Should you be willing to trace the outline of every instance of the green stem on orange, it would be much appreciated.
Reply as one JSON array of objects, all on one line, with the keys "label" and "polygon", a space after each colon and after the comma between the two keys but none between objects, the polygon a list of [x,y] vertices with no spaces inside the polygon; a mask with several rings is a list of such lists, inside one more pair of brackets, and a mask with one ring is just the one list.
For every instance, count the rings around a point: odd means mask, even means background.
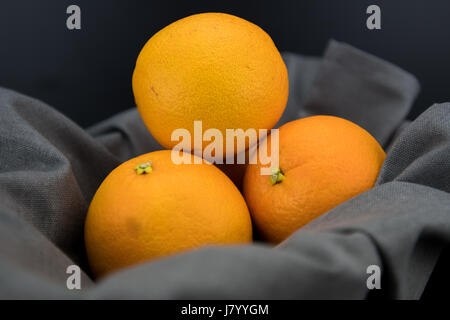
[{"label": "green stem on orange", "polygon": [[151,173],[153,170],[151,166],[151,161],[148,161],[148,162],[140,164],[135,167],[136,173],[139,175],[149,173]]},{"label": "green stem on orange", "polygon": [[282,172],[280,168],[273,168],[271,172],[270,181],[272,185],[274,185],[282,182],[285,178],[285,177]]}]

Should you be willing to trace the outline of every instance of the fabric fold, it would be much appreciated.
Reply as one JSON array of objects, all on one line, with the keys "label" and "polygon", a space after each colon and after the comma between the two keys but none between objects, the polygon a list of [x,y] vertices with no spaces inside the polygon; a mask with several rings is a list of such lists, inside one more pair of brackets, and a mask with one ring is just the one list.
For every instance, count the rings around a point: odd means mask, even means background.
[{"label": "fabric fold", "polygon": [[331,40],[327,48],[320,67],[304,104],[299,113],[300,117],[318,114],[324,114],[338,116],[352,121],[364,128],[374,136],[383,147],[390,137],[406,117],[420,89],[419,83],[413,75],[388,62],[346,44]]}]

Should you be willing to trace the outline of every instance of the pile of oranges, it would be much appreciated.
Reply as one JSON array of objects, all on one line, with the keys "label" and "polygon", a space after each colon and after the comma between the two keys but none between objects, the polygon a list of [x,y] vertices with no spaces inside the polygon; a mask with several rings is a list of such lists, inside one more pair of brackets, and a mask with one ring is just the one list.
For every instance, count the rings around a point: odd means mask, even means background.
[{"label": "pile of oranges", "polygon": [[[157,151],[129,160],[112,171],[98,189],[89,208],[85,225],[85,240],[88,258],[93,274],[98,277],[128,266],[207,245],[232,245],[252,242],[254,228],[263,240],[275,244],[281,242],[298,229],[337,205],[369,189],[374,185],[385,156],[384,151],[370,134],[352,122],[332,116],[317,116],[289,122],[279,129],[279,165],[270,176],[261,175],[261,168],[267,166],[259,162],[247,165],[225,164],[215,166],[202,159],[186,164],[174,164],[171,150]],[[204,13],[181,19],[158,32],[146,43],[137,60],[132,82],[135,99],[139,112],[149,131],[161,145],[168,149],[175,147],[171,132],[181,127],[192,132],[194,121],[201,120],[205,130],[213,128],[223,133],[228,129],[271,129],[276,125],[286,106],[289,88],[287,70],[282,58],[269,35],[256,25],[232,15],[217,13]],[[227,150],[227,157],[236,155]],[[194,160],[196,155],[184,154]],[[271,141],[270,135],[267,140],[269,146]],[[245,151],[235,149],[234,153]]]}]

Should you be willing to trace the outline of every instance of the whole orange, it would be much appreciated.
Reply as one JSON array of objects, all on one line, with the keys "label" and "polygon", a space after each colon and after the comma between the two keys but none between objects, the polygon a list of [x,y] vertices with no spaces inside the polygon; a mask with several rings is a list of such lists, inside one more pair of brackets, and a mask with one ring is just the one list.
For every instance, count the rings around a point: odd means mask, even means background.
[{"label": "whole orange", "polygon": [[[175,22],[156,33],[144,46],[138,57],[134,71],[132,85],[136,104],[146,126],[157,141],[166,148],[173,148],[178,142],[171,140],[172,131],[181,128],[189,130],[192,138],[194,134],[194,121],[198,120],[202,121],[203,132],[211,128],[218,129],[225,138],[227,129],[271,129],[277,122],[285,109],[288,96],[288,76],[286,67],[281,56],[269,35],[256,25],[238,17],[221,13],[204,13],[190,16]],[[240,152],[245,148],[235,148],[234,152]]]},{"label": "whole orange", "polygon": [[[385,157],[384,151],[375,139],[366,131],[357,125],[347,120],[331,116],[314,116],[290,122],[279,128],[279,168],[272,168],[273,176],[261,175],[260,170],[262,166],[259,161],[248,166],[244,179],[244,195],[251,213],[254,224],[263,237],[269,241],[275,243],[282,241],[298,229],[339,204],[371,188],[375,182]],[[267,145],[269,151],[272,141],[269,135]]]},{"label": "whole orange", "polygon": [[90,205],[85,224],[85,242],[89,263],[94,276],[101,276],[114,270],[152,259],[207,245],[248,243],[252,238],[252,228],[249,212],[243,197],[235,186],[221,171],[211,164],[175,164],[171,159],[171,151],[157,151],[129,160],[112,171],[103,182],[96,193]]}]

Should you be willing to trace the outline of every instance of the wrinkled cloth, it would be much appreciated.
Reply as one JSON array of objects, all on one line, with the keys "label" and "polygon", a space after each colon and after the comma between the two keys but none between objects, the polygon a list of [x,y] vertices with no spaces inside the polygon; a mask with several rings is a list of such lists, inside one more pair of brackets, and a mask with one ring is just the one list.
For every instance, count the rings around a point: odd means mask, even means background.
[{"label": "wrinkled cloth", "polygon": [[[273,247],[263,243],[237,246],[211,246],[130,267],[96,282],[91,278],[84,249],[83,226],[88,206],[96,190],[107,174],[121,163],[135,156],[162,148],[145,129],[135,107],[86,130],[42,102],[7,89],[0,89],[0,298],[130,298],[177,299],[364,299],[370,296],[367,284],[367,266],[378,265],[382,273],[381,288],[377,294],[387,298],[416,299],[420,297],[441,252],[450,242],[450,103],[433,105],[411,124],[403,121],[420,89],[414,76],[387,62],[343,43],[331,41],[322,58],[309,57],[288,53],[283,54],[289,72],[290,94],[287,108],[279,124],[298,118],[316,114],[328,114],[343,117],[357,123],[371,133],[387,150],[387,156],[374,188],[341,204],[299,230],[278,246]],[[74,263],[82,268],[81,290],[68,290],[66,268]]]}]

